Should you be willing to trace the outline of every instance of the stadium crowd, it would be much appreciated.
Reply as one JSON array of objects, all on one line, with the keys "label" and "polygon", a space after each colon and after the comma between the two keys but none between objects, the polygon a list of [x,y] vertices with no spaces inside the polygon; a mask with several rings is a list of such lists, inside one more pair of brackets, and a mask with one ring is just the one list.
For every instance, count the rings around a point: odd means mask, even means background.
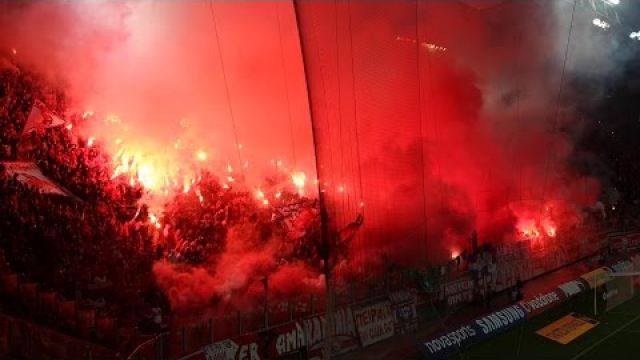
[{"label": "stadium crowd", "polygon": [[[202,173],[198,190],[179,195],[166,208],[163,230],[158,231],[149,223],[148,209],[138,201],[143,197],[143,188],[122,177],[113,178],[107,157],[98,146],[91,146],[70,131],[83,117],[79,114],[68,114],[65,94],[36,74],[18,68],[1,70],[0,78],[0,161],[33,161],[45,175],[70,192],[68,196],[45,195],[36,187],[29,186],[9,173],[0,162],[0,275],[14,274],[18,283],[36,284],[41,293],[54,293],[57,303],[74,302],[77,309],[89,309],[100,317],[114,319],[123,327],[151,334],[164,328],[171,312],[166,297],[155,285],[152,269],[153,262],[163,257],[175,262],[202,263],[212,255],[223,251],[225,238],[231,226],[244,223],[253,224],[258,241],[265,241],[276,232],[287,237],[290,248],[280,251],[287,257],[282,260],[303,259],[319,265],[321,258],[317,203],[293,193],[283,193],[279,208],[257,206],[252,194],[240,191],[227,191],[213,174]],[[441,276],[471,270],[476,278],[485,277],[495,267],[490,248],[476,249],[477,244],[444,266],[434,268]],[[56,314],[35,310],[17,298],[3,297],[0,301],[0,309],[71,333],[98,339],[98,333],[79,334],[77,328]],[[612,225],[630,228],[638,225],[626,219],[639,219],[638,193],[627,193],[602,205],[606,220]],[[64,118],[71,126],[42,127],[28,132],[22,131],[35,103],[50,113]],[[636,167],[617,172],[627,174],[615,180],[621,189],[637,189],[631,185],[640,175],[640,168]],[[102,340],[129,347],[136,340],[111,337]],[[159,236],[164,238],[162,242],[155,241]]]},{"label": "stadium crowd", "polygon": [[[27,185],[0,165],[0,243],[8,269],[16,273],[21,283],[36,283],[40,292],[55,291],[56,302],[75,301],[77,307],[93,309],[98,314],[117,319],[120,324],[136,327],[142,332],[155,332],[161,325],[157,320],[158,309],[166,314],[169,308],[161,293],[154,285],[151,270],[152,263],[157,253],[153,251],[152,236],[143,207],[135,218],[137,202],[142,195],[142,189],[110,178],[105,158],[97,149],[87,146],[79,139],[74,139],[66,127],[39,128],[26,134],[22,132],[32,107],[37,102],[51,113],[62,115],[66,109],[63,93],[48,85],[37,74],[5,68],[0,75],[0,125],[4,130],[0,139],[0,160],[34,161],[43,173],[75,195],[59,196],[42,193],[39,188]],[[43,315],[28,308],[19,299],[3,308],[23,316],[37,315],[34,320],[60,326],[54,314]],[[73,331],[68,325],[65,330]],[[76,115],[71,121],[78,121]]]},{"label": "stadium crowd", "polygon": [[[275,231],[292,241],[282,242],[290,246],[282,251],[285,257],[319,261],[317,248],[318,230],[317,202],[289,192],[278,194],[280,207],[259,206],[250,191],[229,191],[214,175],[204,172],[199,177],[198,190],[178,195],[165,208],[162,228],[156,229],[157,224],[151,223],[148,209],[141,201],[144,189],[124,176],[113,177],[108,158],[98,145],[90,144],[72,131],[81,120],[82,115],[69,113],[64,94],[38,75],[17,67],[0,72],[0,125],[4,130],[0,137],[0,162],[15,161],[35,163],[43,174],[65,190],[68,195],[51,195],[23,181],[0,164],[0,245],[7,267],[2,267],[4,275],[14,275],[17,284],[36,284],[39,293],[54,293],[57,304],[73,302],[77,310],[88,309],[98,317],[114,318],[122,328],[135,329],[140,333],[152,334],[161,330],[167,325],[170,309],[166,296],[155,285],[152,269],[154,261],[164,257],[173,262],[197,264],[222,251],[229,227],[240,224],[249,224],[257,242],[266,241]],[[77,327],[65,322],[62,315],[37,311],[22,303],[21,298],[3,297],[5,310],[40,323],[46,323],[78,336]],[[65,119],[65,125],[25,127],[35,104],[47,119],[53,116]],[[117,342],[127,344],[121,337]],[[95,334],[83,334],[96,338]]]}]

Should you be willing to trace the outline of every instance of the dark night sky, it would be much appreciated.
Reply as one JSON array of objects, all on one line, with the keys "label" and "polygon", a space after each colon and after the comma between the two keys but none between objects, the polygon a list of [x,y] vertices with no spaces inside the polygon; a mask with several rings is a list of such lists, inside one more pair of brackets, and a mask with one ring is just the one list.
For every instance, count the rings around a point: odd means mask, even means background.
[{"label": "dark night sky", "polygon": [[[606,178],[610,180],[610,185],[617,188],[624,194],[632,194],[637,192],[634,181],[629,181],[628,177],[633,175],[637,169],[640,158],[640,152],[637,147],[640,134],[640,103],[637,99],[640,95],[640,63],[637,59],[640,55],[640,41],[628,38],[631,32],[640,30],[640,3],[636,1],[622,1],[618,8],[622,24],[615,26],[610,30],[614,32],[611,41],[617,43],[617,48],[610,53],[613,58],[622,53],[630,60],[624,62],[622,76],[602,84],[590,84],[590,89],[600,86],[605,89],[604,98],[593,106],[586,105],[583,110],[591,125],[579,145],[579,150],[595,153],[607,170]],[[598,172],[603,168],[596,167],[588,170]],[[582,79],[583,85],[589,85],[588,79]]]}]

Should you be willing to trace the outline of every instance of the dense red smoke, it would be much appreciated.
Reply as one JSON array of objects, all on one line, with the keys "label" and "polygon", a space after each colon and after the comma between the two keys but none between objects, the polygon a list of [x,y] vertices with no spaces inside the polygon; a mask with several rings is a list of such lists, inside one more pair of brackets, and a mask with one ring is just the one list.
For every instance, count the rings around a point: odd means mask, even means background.
[{"label": "dense red smoke", "polygon": [[[0,48],[12,61],[46,75],[50,81],[63,88],[72,101],[69,110],[86,114],[84,122],[72,130],[113,156],[115,173],[141,183],[150,191],[145,202],[151,202],[152,223],[162,231],[162,205],[174,195],[195,187],[201,170],[206,169],[218,175],[224,184],[249,193],[260,192],[264,198],[249,196],[258,204],[282,191],[301,191],[306,196],[314,196],[315,165],[299,41],[291,4],[279,2],[225,3],[204,1],[184,2],[133,1],[112,3],[107,1],[73,2],[19,1],[0,4]],[[275,237],[264,243],[253,242],[251,233],[236,227],[228,235],[224,252],[196,266],[178,265],[160,262],[154,266],[159,285],[166,290],[175,308],[187,308],[225,299],[232,295],[244,297],[243,292],[277,269],[283,274],[297,274],[300,281],[284,281],[282,275],[273,274],[273,294],[317,288],[316,275],[307,264],[292,262],[281,264],[282,252]],[[285,179],[265,184],[265,177]]]},{"label": "dense red smoke", "polygon": [[[29,64],[64,86],[73,101],[75,110],[95,112],[97,120],[82,127],[86,137],[93,136],[114,153],[118,148],[117,140],[142,152],[165,158],[171,167],[179,167],[186,158],[175,149],[177,142],[181,149],[189,148],[189,161],[198,148],[207,152],[206,166],[216,166],[216,172],[222,172],[230,163],[237,172],[248,162],[245,175],[255,185],[272,166],[269,160],[279,160],[291,170],[301,170],[313,179],[314,163],[302,65],[292,7],[285,3],[262,2],[238,4],[203,1],[175,2],[136,1],[115,3],[107,1],[74,2],[21,1],[2,4],[0,43],[4,51],[16,50],[15,60],[23,64]],[[115,121],[100,121],[106,117]]]},{"label": "dense red smoke", "polygon": [[[476,228],[481,242],[496,243],[523,235],[517,224],[528,223],[541,228],[550,227],[550,216],[557,227],[579,223],[583,207],[592,204],[599,195],[598,180],[583,177],[570,166],[574,140],[580,137],[581,118],[574,110],[577,104],[569,79],[588,73],[594,76],[608,75],[615,66],[607,63],[603,35],[593,33],[591,10],[578,6],[572,23],[572,2],[489,2],[477,7],[454,1],[404,2],[299,3],[301,30],[310,81],[313,114],[320,140],[318,144],[322,178],[329,184],[327,194],[338,227],[349,221],[357,210],[353,197],[340,192],[333,184],[345,182],[361,195],[367,220],[363,235],[352,246],[357,266],[379,268],[380,263],[405,264],[443,263],[453,254],[470,248],[470,236]],[[599,45],[583,46],[589,38]]]},{"label": "dense red smoke", "polygon": [[[319,135],[320,185],[328,197],[334,230],[341,229],[363,212],[366,221],[339,267],[342,273],[366,273],[388,265],[420,265],[440,263],[469,247],[469,237],[476,228],[481,243],[506,241],[531,234],[562,237],[562,230],[580,221],[581,208],[594,202],[599,194],[598,181],[581,176],[569,166],[573,140],[579,136],[579,123],[565,79],[576,74],[604,75],[612,69],[589,66],[604,63],[596,45],[582,46],[590,36],[588,17],[579,8],[570,38],[571,7],[563,2],[511,2],[479,9],[456,1],[424,2],[413,2],[303,2],[298,30],[291,2],[225,3],[202,1],[176,2],[44,2],[4,2],[0,8],[0,49],[24,66],[31,66],[65,87],[76,111],[95,112],[80,128],[85,137],[94,137],[115,159],[124,152],[144,163],[135,170],[150,187],[160,178],[168,183],[188,169],[194,170],[183,182],[188,188],[201,168],[209,169],[227,183],[245,178],[244,191],[259,191],[258,204],[280,191],[279,186],[264,187],[265,174],[303,172],[306,195],[314,196],[314,156],[298,32],[302,37],[314,115]],[[153,273],[177,310],[221,304],[235,296],[249,302],[263,293],[261,279],[269,275],[270,290],[276,297],[320,290],[322,282],[317,265],[300,260],[281,262],[287,238],[275,235],[257,242],[255,229],[238,224],[225,235],[223,250],[197,265],[162,261],[155,263]]]}]

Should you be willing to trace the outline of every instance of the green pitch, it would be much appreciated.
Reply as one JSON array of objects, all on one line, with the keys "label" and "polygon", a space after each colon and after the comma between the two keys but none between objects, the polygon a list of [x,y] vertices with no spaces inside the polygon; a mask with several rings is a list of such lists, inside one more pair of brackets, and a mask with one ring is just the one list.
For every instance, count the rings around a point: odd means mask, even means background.
[{"label": "green pitch", "polygon": [[[606,313],[603,306],[598,306],[598,316],[594,316],[593,301],[593,292],[586,293],[534,318],[515,328],[490,340],[473,346],[458,354],[454,359],[566,359],[570,360],[603,359],[640,359],[640,295],[636,294],[634,298]],[[575,312],[598,320],[600,324],[569,344],[563,345],[536,334],[538,330],[571,312]]]}]

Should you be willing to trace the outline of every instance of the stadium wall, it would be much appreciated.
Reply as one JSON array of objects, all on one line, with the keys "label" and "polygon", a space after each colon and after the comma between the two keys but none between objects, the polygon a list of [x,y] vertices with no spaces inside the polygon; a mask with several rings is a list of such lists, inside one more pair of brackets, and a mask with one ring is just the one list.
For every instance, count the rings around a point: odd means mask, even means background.
[{"label": "stadium wall", "polygon": [[[321,345],[324,339],[324,325],[326,321],[321,304],[312,300],[296,301],[284,306],[284,313],[277,315],[281,304],[269,305],[272,326],[265,329],[263,311],[258,311],[253,316],[246,314],[234,314],[226,318],[213,319],[166,334],[140,348],[128,359],[156,358],[185,360],[190,359],[321,359]],[[429,293],[410,290],[397,291],[360,302],[342,302],[335,314],[336,334],[334,353],[341,354],[366,347],[394,336],[415,332],[419,324],[422,329],[432,327],[435,333],[442,323],[436,321],[436,309],[445,311],[458,309],[479,298],[484,288],[483,283],[467,272],[462,272],[435,287]],[[510,305],[473,320],[469,324],[451,329],[438,336],[424,341],[421,346],[429,352],[426,343],[436,340],[430,346],[435,349],[439,343],[441,349],[437,351],[437,357],[493,336],[549,309],[589,289],[589,283],[583,278],[564,283],[552,290]],[[624,253],[634,248],[636,238],[640,238],[640,233],[630,232],[613,234],[602,233],[593,237],[581,237],[562,243],[566,245],[560,250],[554,248],[551,252],[563,251],[566,255],[558,257],[553,261],[529,261],[531,267],[513,269],[513,264],[520,262],[521,252],[510,249],[496,250],[495,291],[501,291],[512,286],[517,278],[525,281],[556,270],[580,259],[592,257],[607,248]],[[621,269],[621,265],[612,264],[612,270]],[[511,276],[499,275],[511,271]],[[498,323],[505,318],[507,323]]]}]

